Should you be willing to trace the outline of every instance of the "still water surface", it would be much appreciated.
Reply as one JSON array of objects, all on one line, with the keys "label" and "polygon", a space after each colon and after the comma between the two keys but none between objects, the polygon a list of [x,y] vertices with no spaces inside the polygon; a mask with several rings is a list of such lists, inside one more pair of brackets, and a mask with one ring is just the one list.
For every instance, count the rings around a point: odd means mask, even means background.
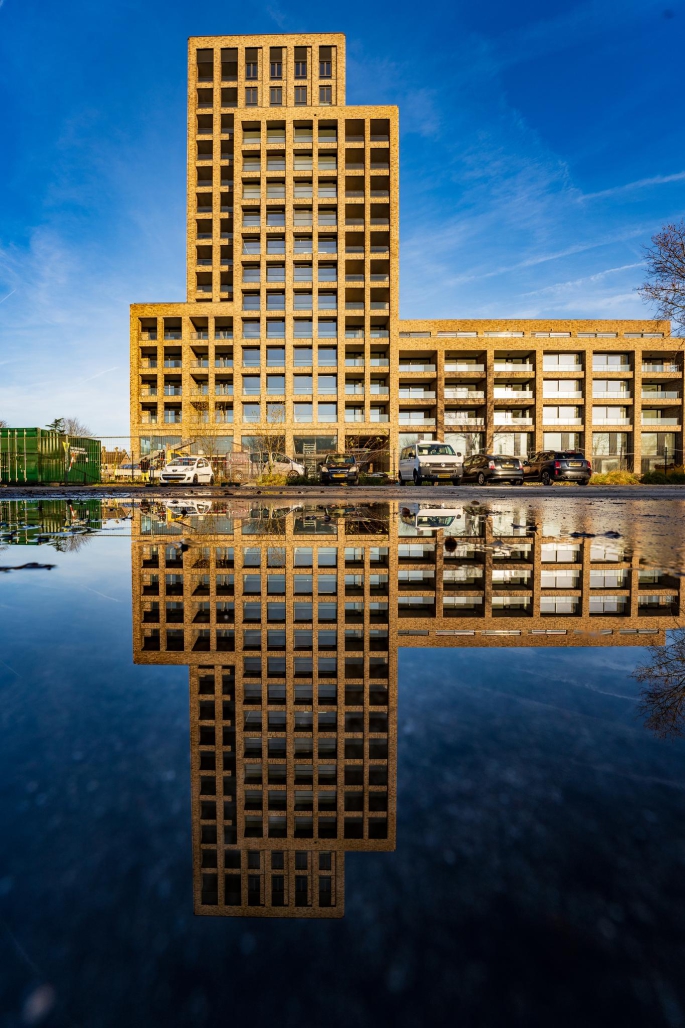
[{"label": "still water surface", "polygon": [[[321,1025],[685,1026],[685,747],[681,737],[683,510],[681,504],[568,500],[561,490],[551,498],[449,507],[385,504],[354,508],[215,506],[0,503],[0,572],[0,1025],[94,1028],[242,1023],[317,1028]],[[662,653],[674,653],[671,681],[655,673]]]}]

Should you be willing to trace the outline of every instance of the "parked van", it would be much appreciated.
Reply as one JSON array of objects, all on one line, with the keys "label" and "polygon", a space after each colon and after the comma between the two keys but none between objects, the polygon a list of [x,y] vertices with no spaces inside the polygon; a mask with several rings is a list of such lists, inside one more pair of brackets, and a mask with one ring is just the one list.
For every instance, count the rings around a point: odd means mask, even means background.
[{"label": "parked van", "polygon": [[461,481],[463,465],[462,453],[455,453],[452,446],[443,442],[420,441],[401,449],[399,464],[399,481],[402,486],[411,481],[416,485],[421,485],[424,480],[433,482],[446,481],[458,486]]}]

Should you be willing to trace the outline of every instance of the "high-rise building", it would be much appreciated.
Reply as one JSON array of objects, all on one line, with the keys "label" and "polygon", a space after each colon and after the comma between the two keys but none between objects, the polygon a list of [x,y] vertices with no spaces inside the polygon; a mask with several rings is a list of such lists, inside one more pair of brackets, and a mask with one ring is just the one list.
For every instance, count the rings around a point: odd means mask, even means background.
[{"label": "high-rise building", "polygon": [[545,449],[583,448],[599,471],[627,468],[641,471],[682,458],[683,390],[682,340],[671,339],[668,321],[488,320],[400,321],[399,316],[399,152],[397,107],[345,105],[345,37],[341,34],[298,35],[192,37],[189,42],[188,87],[187,288],[186,302],[134,304],[131,309],[131,438],[135,455],[166,446],[180,446],[214,456],[235,450],[263,450],[270,445],[311,460],[330,450],[375,451],[374,467],[395,470],[399,448],[421,437],[447,439],[465,454],[485,450],[522,456]]}]

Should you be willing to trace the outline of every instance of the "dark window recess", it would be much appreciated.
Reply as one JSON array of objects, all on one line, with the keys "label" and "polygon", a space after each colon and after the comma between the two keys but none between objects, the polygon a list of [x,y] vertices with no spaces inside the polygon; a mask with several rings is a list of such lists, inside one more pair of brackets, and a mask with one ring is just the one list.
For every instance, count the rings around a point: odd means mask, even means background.
[{"label": "dark window recess", "polygon": [[261,875],[248,875],[248,906],[256,906],[261,905]]},{"label": "dark window recess", "polygon": [[319,852],[319,870],[330,871],[332,864],[331,852]]},{"label": "dark window recess", "polygon": [[319,878],[319,907],[330,907],[332,904],[332,879],[328,876]]},{"label": "dark window recess", "polygon": [[272,869],[277,870],[284,869],[284,851],[277,851],[273,850],[271,854],[271,865]]},{"label": "dark window recess", "polygon": [[202,874],[201,900],[202,904],[209,905],[218,905],[218,879],[216,874]]},{"label": "dark window recess", "polygon": [[241,876],[238,874],[225,874],[225,904],[228,906],[241,906]]},{"label": "dark window recess", "polygon": [[283,875],[272,875],[272,906],[285,906],[285,880]]},{"label": "dark window recess", "polygon": [[224,859],[225,867],[229,869],[240,869],[241,865],[241,850],[236,850],[226,849]]},{"label": "dark window recess", "polygon": [[259,851],[248,851],[248,869],[260,869],[261,865],[261,855]]},{"label": "dark window recess", "polygon": [[306,851],[297,851],[295,855],[295,866],[296,870],[307,870],[308,864],[308,855]]},{"label": "dark window recess", "polygon": [[295,877],[295,906],[308,906],[308,877],[299,875]]}]

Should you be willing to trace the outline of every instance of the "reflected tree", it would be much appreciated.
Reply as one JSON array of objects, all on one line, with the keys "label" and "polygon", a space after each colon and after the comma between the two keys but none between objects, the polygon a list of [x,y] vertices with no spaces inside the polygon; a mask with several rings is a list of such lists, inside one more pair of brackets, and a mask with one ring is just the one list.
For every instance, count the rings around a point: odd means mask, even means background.
[{"label": "reflected tree", "polygon": [[685,628],[677,628],[671,634],[671,641],[666,647],[650,646],[648,650],[649,658],[647,662],[637,666],[632,676],[643,685],[637,713],[643,718],[646,727],[662,738],[685,735]]}]

